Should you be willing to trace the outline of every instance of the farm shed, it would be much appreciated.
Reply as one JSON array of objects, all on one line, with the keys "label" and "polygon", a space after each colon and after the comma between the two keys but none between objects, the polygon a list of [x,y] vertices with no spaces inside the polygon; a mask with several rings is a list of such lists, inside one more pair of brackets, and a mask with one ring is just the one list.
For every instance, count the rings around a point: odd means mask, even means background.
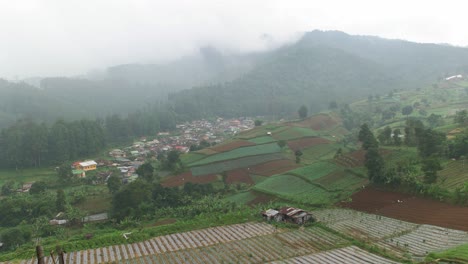
[{"label": "farm shed", "polygon": [[279,211],[273,209],[269,209],[263,212],[262,211],[262,216],[263,216],[265,220],[271,221],[273,219],[277,221],[281,221],[281,219],[277,219],[279,216]]},{"label": "farm shed", "polygon": [[262,216],[267,220],[271,220],[273,219],[278,222],[280,221],[296,223],[297,224],[303,224],[309,221],[315,221],[315,219],[312,215],[312,214],[304,210],[292,207],[284,207],[278,210],[270,209],[269,209],[263,212],[262,211]]}]

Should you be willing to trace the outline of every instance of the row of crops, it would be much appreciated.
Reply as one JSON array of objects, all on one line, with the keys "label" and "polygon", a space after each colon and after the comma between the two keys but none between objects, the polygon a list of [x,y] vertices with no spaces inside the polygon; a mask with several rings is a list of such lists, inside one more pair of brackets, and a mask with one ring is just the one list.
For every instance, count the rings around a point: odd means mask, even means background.
[{"label": "row of crops", "polygon": [[200,248],[147,256],[138,258],[130,261],[121,261],[121,263],[160,263],[258,263],[262,263],[314,253],[333,248],[347,245],[348,242],[337,236],[317,227],[301,230],[297,230],[269,235],[253,237],[249,239],[233,241],[228,243],[218,244],[210,247]]},{"label": "row of crops", "polygon": [[284,263],[289,264],[301,263],[322,264],[334,264],[338,263],[361,264],[394,264],[398,263],[370,253],[359,248],[355,246],[351,246],[327,251],[308,255],[279,261],[272,262],[271,264],[280,264]]},{"label": "row of crops", "polygon": [[429,225],[421,225],[413,231],[407,234],[390,239],[388,239],[380,243],[382,247],[395,249],[398,251],[408,252],[416,256],[424,256],[433,251],[439,251],[455,247],[463,244],[468,243],[468,233],[463,231],[456,230]]},{"label": "row of crops", "polygon": [[468,232],[462,231],[430,225],[420,225],[403,221],[382,216],[364,213],[346,209],[328,209],[318,211],[314,213],[318,220],[325,223],[329,227],[341,233],[360,239],[374,241],[379,247],[383,248],[396,255],[401,257],[408,254],[413,257],[424,257],[429,253],[435,251],[441,251],[468,243]]},{"label": "row of crops", "polygon": [[290,172],[291,174],[295,174],[300,176],[309,181],[312,181],[328,174],[335,170],[338,167],[334,164],[329,162],[317,162],[310,165],[303,167],[298,168],[291,171]]},{"label": "row of crops", "polygon": [[396,236],[402,233],[410,231],[416,228],[416,224],[382,216],[369,214],[347,209],[329,209],[319,211],[314,214],[318,220],[325,223],[334,230],[359,238],[378,240],[384,239],[390,237]]},{"label": "row of crops", "polygon": [[329,202],[332,198],[332,194],[328,192],[322,188],[316,186],[306,181],[299,177],[291,175],[284,174],[282,175],[278,175],[272,176],[254,186],[253,189],[254,190],[273,195],[284,199],[301,203],[314,204],[324,204]]},{"label": "row of crops", "polygon": [[222,172],[242,168],[246,168],[267,162],[275,160],[281,160],[285,157],[280,153],[274,153],[262,155],[252,156],[229,160],[224,161],[215,163],[208,164],[200,166],[191,167],[191,171],[193,176],[198,176],[202,175],[222,173]]},{"label": "row of crops", "polygon": [[[306,255],[349,245],[348,241],[319,227],[292,230],[278,229],[266,224],[252,223],[235,225],[206,229],[158,237],[144,242],[66,253],[66,263],[86,264],[101,263],[221,263],[262,263]],[[24,264],[34,264],[35,259],[20,262]],[[52,258],[47,258],[45,264],[53,263]]]},{"label": "row of crops", "polygon": [[468,161],[453,161],[448,164],[446,164],[444,169],[441,171],[439,173],[441,181],[443,187],[453,190],[458,187],[463,186],[464,183],[468,182]]},{"label": "row of crops", "polygon": [[[116,245],[103,248],[84,250],[76,252],[71,252],[66,254],[66,263],[87,264],[115,262],[149,255],[162,254],[177,251],[196,248],[207,247],[217,244],[230,242],[237,240],[243,240],[258,236],[262,236],[275,233],[283,230],[278,230],[272,226],[264,223],[245,223],[220,227],[216,227],[193,231],[162,236],[151,239],[143,242],[128,244]],[[34,264],[35,259],[21,261],[21,264]],[[46,257],[45,264],[54,263],[51,257]]]},{"label": "row of crops", "polygon": [[281,149],[277,143],[270,143],[266,144],[251,146],[237,148],[230,151],[222,152],[217,154],[211,155],[205,158],[190,164],[190,166],[198,166],[216,162],[230,160],[245,157],[258,155],[276,153],[281,151]]},{"label": "row of crops", "polygon": [[275,175],[269,177],[263,181],[256,184],[253,188],[254,190],[276,196],[288,200],[296,202],[316,205],[321,204],[326,204],[338,201],[351,193],[358,188],[367,183],[367,179],[360,177],[349,171],[345,171],[333,163],[327,162],[317,162],[307,166],[294,169],[283,174]]}]

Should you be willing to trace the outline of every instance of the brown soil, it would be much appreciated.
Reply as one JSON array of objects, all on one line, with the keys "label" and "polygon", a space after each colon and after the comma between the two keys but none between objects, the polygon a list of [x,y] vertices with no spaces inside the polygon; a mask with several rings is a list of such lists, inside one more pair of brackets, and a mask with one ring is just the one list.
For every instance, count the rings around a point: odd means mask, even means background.
[{"label": "brown soil", "polygon": [[336,126],[340,123],[340,119],[339,121],[338,118],[334,118],[328,115],[324,114],[321,114],[314,116],[300,122],[295,123],[292,125],[297,126],[306,127],[311,128],[315,130],[328,130]]},{"label": "brown soil", "polygon": [[241,183],[254,184],[254,182],[251,178],[246,169],[235,169],[237,170],[228,171],[227,174],[227,181],[229,184],[236,183]]},{"label": "brown soil", "polygon": [[205,175],[199,176],[193,176],[191,172],[190,171],[174,176],[172,176],[162,182],[161,185],[165,187],[172,187],[181,186],[188,182],[195,183],[204,184],[213,182],[217,180],[218,179],[216,175],[214,174]]},{"label": "brown soil", "polygon": [[167,219],[160,220],[151,225],[154,226],[159,226],[163,225],[172,224],[176,222],[178,220],[171,218]]},{"label": "brown soil", "polygon": [[[468,231],[468,207],[457,206],[444,203],[425,198],[418,197],[408,194],[378,190],[374,188],[366,188],[359,192],[355,193],[352,197],[352,202],[346,203],[341,203],[340,206],[366,212],[385,216],[419,224],[427,224]],[[403,201],[398,203],[398,200]]]},{"label": "brown soil", "polygon": [[269,203],[267,202],[273,201],[277,198],[276,197],[269,195],[261,193],[254,193],[256,194],[256,198],[255,198],[246,204],[250,206],[256,206],[254,205]]},{"label": "brown soil", "polygon": [[326,139],[318,137],[307,137],[309,138],[305,138],[294,140],[288,141],[287,144],[291,150],[292,149],[294,151],[301,150],[305,148],[306,148],[321,144],[326,144],[330,143],[330,141]]},{"label": "brown soil", "polygon": [[249,171],[250,173],[265,176],[270,176],[288,171],[294,169],[298,167],[297,164],[290,160],[286,159],[281,159],[283,160],[278,160],[270,161],[265,163],[259,164],[253,167],[251,167]]},{"label": "brown soil", "polygon": [[212,150],[218,152],[224,152],[232,150],[240,147],[251,146],[255,145],[255,143],[243,140],[237,140],[224,144],[216,145],[210,148]]}]

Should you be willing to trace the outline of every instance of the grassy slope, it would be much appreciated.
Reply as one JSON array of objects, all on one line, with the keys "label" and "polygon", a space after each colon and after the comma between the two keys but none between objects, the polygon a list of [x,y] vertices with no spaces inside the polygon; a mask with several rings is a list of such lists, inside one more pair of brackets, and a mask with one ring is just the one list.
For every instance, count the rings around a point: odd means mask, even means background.
[{"label": "grassy slope", "polygon": [[454,248],[442,252],[436,253],[431,253],[428,258],[429,259],[434,259],[453,260],[457,260],[461,262],[455,262],[458,263],[468,263],[468,244],[464,244],[464,245]]}]

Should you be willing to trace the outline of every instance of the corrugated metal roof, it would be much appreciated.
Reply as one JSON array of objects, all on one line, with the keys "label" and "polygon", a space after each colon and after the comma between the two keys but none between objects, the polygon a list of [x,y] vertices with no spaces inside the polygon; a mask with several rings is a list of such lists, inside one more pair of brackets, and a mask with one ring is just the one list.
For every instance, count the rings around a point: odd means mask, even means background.
[{"label": "corrugated metal roof", "polygon": [[264,212],[262,213],[265,215],[271,217],[277,215],[279,212],[277,210],[271,209],[269,209]]},{"label": "corrugated metal roof", "polygon": [[284,207],[280,209],[279,213],[284,214],[291,217],[299,213],[304,212],[305,212],[304,210],[292,207]]},{"label": "corrugated metal roof", "polygon": [[88,161],[80,162],[79,164],[84,167],[85,166],[97,165],[97,163],[95,161],[92,160]]}]

